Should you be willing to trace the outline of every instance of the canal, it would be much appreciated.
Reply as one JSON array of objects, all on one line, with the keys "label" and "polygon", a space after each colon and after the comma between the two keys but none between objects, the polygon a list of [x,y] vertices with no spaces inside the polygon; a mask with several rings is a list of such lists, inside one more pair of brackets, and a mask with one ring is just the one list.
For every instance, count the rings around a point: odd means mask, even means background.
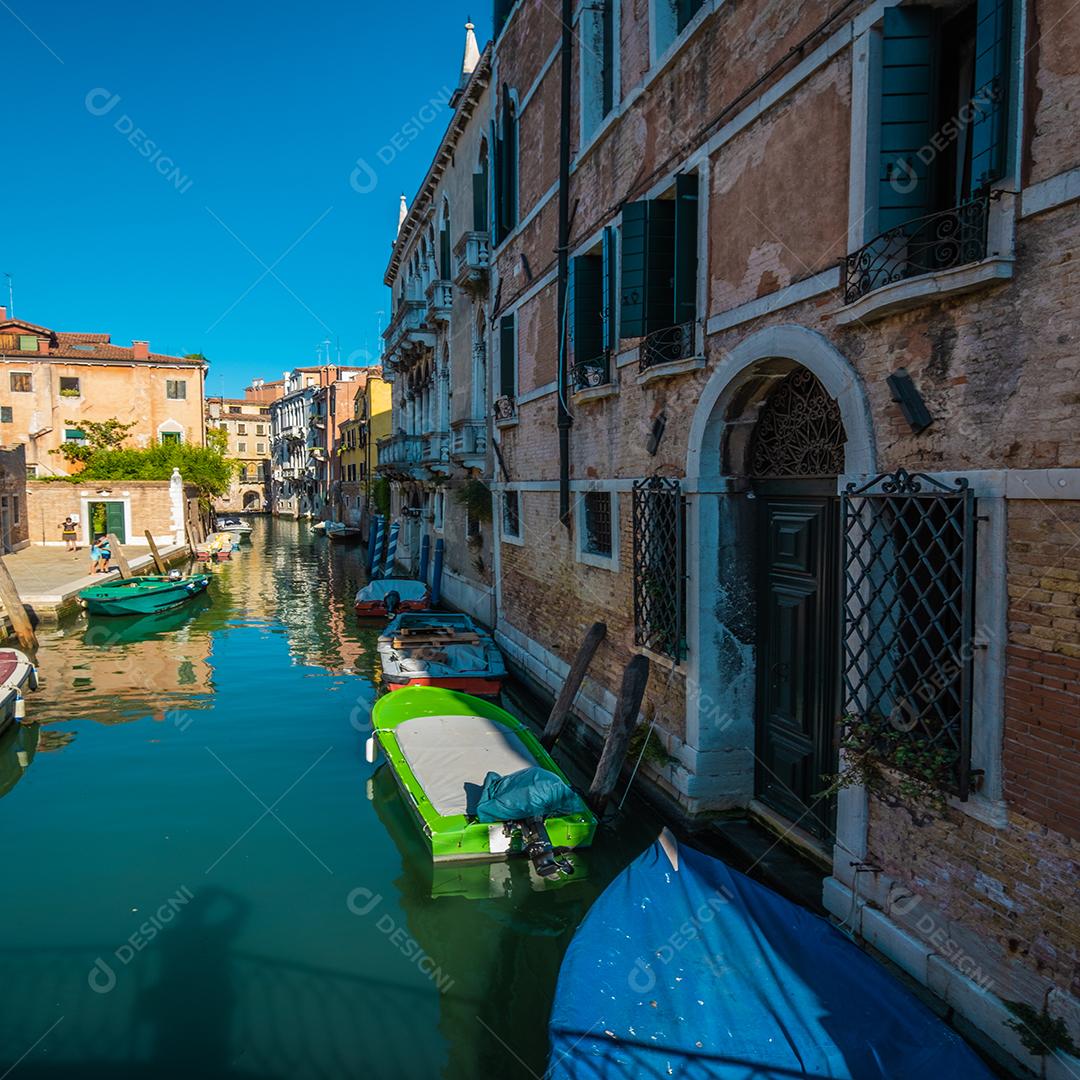
[{"label": "canal", "polygon": [[194,607],[123,624],[80,617],[42,635],[42,689],[28,701],[35,723],[0,736],[0,841],[4,866],[0,934],[0,1075],[18,1077],[466,1077],[543,1075],[547,1054],[546,1025],[559,964],[573,931],[603,886],[657,835],[658,826],[638,807],[601,830],[578,878],[541,890],[522,863],[435,870],[386,770],[365,763],[364,745],[377,686],[376,630],[358,626],[350,602],[364,578],[363,549],[334,545],[294,523],[264,520],[233,561],[214,566],[210,593]]}]

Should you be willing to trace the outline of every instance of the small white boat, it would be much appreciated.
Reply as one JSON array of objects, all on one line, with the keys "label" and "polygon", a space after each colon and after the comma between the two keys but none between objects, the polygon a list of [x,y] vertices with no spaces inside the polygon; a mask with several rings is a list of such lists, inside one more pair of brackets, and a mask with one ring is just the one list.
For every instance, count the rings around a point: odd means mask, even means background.
[{"label": "small white boat", "polygon": [[38,686],[38,678],[35,666],[25,654],[17,649],[0,649],[0,730],[4,730],[12,723],[25,717],[25,689],[36,690]]},{"label": "small white boat", "polygon": [[219,517],[216,521],[216,527],[219,531],[232,533],[242,537],[250,535],[253,530],[253,526],[248,522],[242,519],[234,517]]},{"label": "small white boat", "polygon": [[377,646],[385,684],[391,691],[407,686],[436,686],[484,697],[494,697],[499,694],[507,674],[504,660],[491,635],[464,614],[435,612],[402,613],[393,618],[379,638]]}]

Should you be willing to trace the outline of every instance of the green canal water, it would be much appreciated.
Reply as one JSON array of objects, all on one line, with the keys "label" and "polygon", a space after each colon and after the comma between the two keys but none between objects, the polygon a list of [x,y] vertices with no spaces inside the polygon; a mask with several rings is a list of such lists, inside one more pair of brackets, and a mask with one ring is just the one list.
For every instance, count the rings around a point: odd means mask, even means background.
[{"label": "green canal water", "polygon": [[0,737],[0,830],[3,912],[0,928],[0,1075],[7,1077],[489,1077],[543,1075],[547,1054],[546,1025],[559,965],[571,935],[600,890],[656,835],[657,826],[637,809],[600,833],[579,878],[544,892],[521,863],[435,871],[388,773],[365,762],[364,743],[377,690],[375,631],[356,624],[350,601],[364,579],[363,550],[333,545],[292,523],[264,521],[231,562],[215,566],[209,595],[194,607],[146,620],[76,620],[45,634],[40,659],[43,687],[28,703],[37,725],[13,728]]}]

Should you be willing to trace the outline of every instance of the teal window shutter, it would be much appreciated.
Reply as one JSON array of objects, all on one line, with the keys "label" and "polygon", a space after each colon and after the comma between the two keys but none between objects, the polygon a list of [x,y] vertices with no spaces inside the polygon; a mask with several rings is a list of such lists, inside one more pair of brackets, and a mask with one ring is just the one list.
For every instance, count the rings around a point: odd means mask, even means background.
[{"label": "teal window shutter", "polygon": [[644,201],[625,204],[622,214],[621,262],[620,339],[643,337],[645,333],[647,236],[648,203]]},{"label": "teal window shutter", "polygon": [[497,134],[498,130],[494,121],[491,122],[491,147],[493,183],[493,205],[494,213],[493,218],[494,240],[496,244],[502,241],[509,231],[504,225],[503,165],[504,149],[501,137]]},{"label": "teal window shutter", "polygon": [[614,59],[615,55],[613,5],[618,0],[601,0],[602,4],[601,18],[602,22],[602,50],[601,91],[602,113],[605,117],[613,109],[614,99]]},{"label": "teal window shutter", "polygon": [[473,197],[473,230],[479,232],[487,231],[487,174],[485,169],[472,175]]},{"label": "teal window shutter", "polygon": [[516,324],[514,315],[503,316],[500,322],[500,396],[516,397]]},{"label": "teal window shutter", "polygon": [[881,91],[880,150],[878,182],[878,230],[884,232],[928,213],[931,201],[928,148],[931,136],[932,98],[936,13],[928,7],[891,7],[884,12],[883,62]]},{"label": "teal window shutter", "polygon": [[602,241],[603,321],[602,345],[605,351],[612,351],[617,348],[616,327],[617,298],[616,289],[615,234],[614,227],[608,226],[603,230]]},{"label": "teal window shutter", "polygon": [[694,173],[676,176],[674,280],[674,321],[677,325],[697,320],[698,248],[698,175]]},{"label": "teal window shutter", "polygon": [[650,200],[648,214],[648,226],[646,285],[646,333],[668,328],[675,325],[675,249],[676,199]]},{"label": "teal window shutter", "polygon": [[568,300],[572,299],[572,305],[569,309],[568,318],[572,344],[573,363],[596,360],[604,353],[603,308],[603,256],[589,254],[571,259],[571,273],[572,293],[568,292]]},{"label": "teal window shutter", "polygon": [[973,118],[971,123],[972,183],[975,190],[983,189],[1005,174],[1008,102],[1010,94],[1009,66],[1012,8],[1011,0],[978,0],[977,11],[975,73],[975,92],[972,100]]}]

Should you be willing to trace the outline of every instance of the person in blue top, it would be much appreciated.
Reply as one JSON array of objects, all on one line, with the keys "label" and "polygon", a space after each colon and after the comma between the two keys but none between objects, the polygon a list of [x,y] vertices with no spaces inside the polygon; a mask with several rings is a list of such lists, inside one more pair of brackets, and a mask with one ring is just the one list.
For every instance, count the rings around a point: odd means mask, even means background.
[{"label": "person in blue top", "polygon": [[91,573],[108,573],[112,553],[108,535],[102,534],[95,540],[91,550]]}]

